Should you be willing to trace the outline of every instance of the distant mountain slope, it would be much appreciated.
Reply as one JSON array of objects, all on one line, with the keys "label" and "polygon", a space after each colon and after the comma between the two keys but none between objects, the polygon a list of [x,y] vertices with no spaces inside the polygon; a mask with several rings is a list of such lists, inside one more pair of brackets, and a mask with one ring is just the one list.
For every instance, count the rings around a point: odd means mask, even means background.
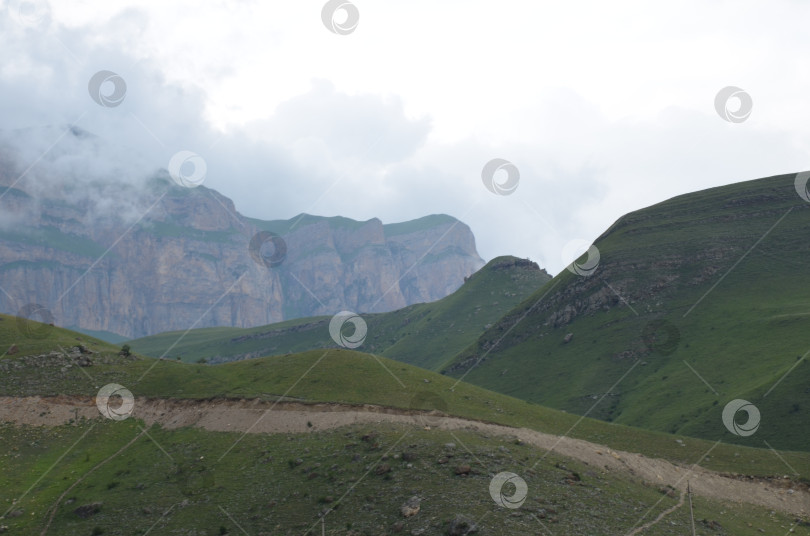
[{"label": "distant mountain slope", "polygon": [[[804,448],[810,439],[810,367],[804,357],[810,349],[810,277],[806,268],[810,255],[810,205],[797,195],[792,174],[745,182],[681,196],[622,217],[595,242],[602,257],[594,273],[586,277],[565,270],[505,316],[445,368],[443,372],[478,385],[530,401],[615,422],[664,431],[762,446],[765,441],[777,448]],[[722,426],[722,409],[734,398],[752,401],[762,414],[760,428],[751,437],[735,436]],[[745,422],[745,412],[736,417]]]},{"label": "distant mountain slope", "polygon": [[[0,146],[0,288],[0,311],[17,315],[27,304],[38,304],[50,311],[57,325],[70,326],[111,339],[118,335],[131,338],[167,331],[209,326],[249,327],[314,315],[332,315],[344,309],[366,312],[383,312],[438,299],[451,293],[485,263],[476,252],[475,240],[468,226],[448,215],[432,215],[412,221],[385,225],[377,218],[362,222],[340,217],[322,217],[303,214],[288,220],[265,221],[241,216],[231,200],[204,186],[189,189],[177,186],[164,169],[148,181],[140,177],[131,181],[108,177],[91,182],[87,188],[69,175],[24,176],[13,151]],[[96,139],[79,130],[61,140],[61,162],[77,160]],[[60,169],[57,163],[42,161],[35,170]],[[79,161],[77,173],[94,162]]]},{"label": "distant mountain slope", "polygon": [[[498,257],[468,278],[456,292],[436,302],[415,304],[389,313],[362,315],[368,326],[367,337],[360,349],[429,369],[437,369],[472,342],[491,324],[549,280],[550,276],[533,262],[512,257]],[[226,328],[205,328],[184,332],[170,332],[129,341],[133,349],[146,355],[176,357],[192,362],[203,359],[213,363],[238,359],[332,347],[336,346],[329,333],[330,317],[313,317],[248,329]]]}]

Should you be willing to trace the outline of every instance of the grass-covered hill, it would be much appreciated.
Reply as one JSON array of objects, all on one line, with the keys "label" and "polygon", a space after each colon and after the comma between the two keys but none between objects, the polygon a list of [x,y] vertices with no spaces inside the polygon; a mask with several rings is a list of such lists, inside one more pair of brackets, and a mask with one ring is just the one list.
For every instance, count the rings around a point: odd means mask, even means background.
[{"label": "grass-covered hill", "polygon": [[[516,442],[465,431],[447,432],[399,425],[351,426],[329,431],[301,434],[247,435],[218,463],[217,459],[241,437],[237,432],[210,432],[196,428],[167,429],[149,428],[132,419],[120,422],[82,423],[46,428],[0,424],[5,450],[0,456],[0,494],[6,515],[0,522],[8,534],[43,535],[72,536],[103,536],[163,534],[289,536],[412,534],[466,534],[450,531],[454,520],[458,529],[468,519],[481,535],[546,534],[589,536],[624,534],[643,518],[648,522],[678,504],[678,497],[667,496],[654,486],[643,485],[627,475],[608,473],[552,453],[534,469],[530,467],[542,451]],[[758,536],[762,534],[810,534],[795,518],[757,506],[693,497],[700,536]],[[488,493],[492,475],[504,470],[519,473],[528,486],[527,501],[517,511],[497,506]],[[689,533],[689,509],[682,506],[643,534],[677,536]],[[405,518],[400,509],[415,497],[420,507],[418,514]],[[469,466],[469,473],[455,474],[458,466]]]},{"label": "grass-covered hill", "polygon": [[[810,287],[806,263],[810,260],[810,205],[796,193],[793,174],[755,180],[683,195],[622,217],[594,242],[602,257],[595,272],[587,277],[565,270],[497,322],[443,371],[480,386],[537,403],[622,424],[706,438],[718,438],[754,446],[806,450],[810,440],[810,366],[805,358],[809,349]],[[737,438],[723,427],[721,413],[726,404],[733,399],[748,399],[761,411],[761,425],[754,435]]]},{"label": "grass-covered hill", "polygon": [[[473,275],[454,293],[435,302],[414,305],[388,313],[362,315],[368,326],[368,336],[360,349],[429,369],[437,369],[470,344],[493,323],[549,280],[550,276],[532,262],[511,257],[500,257],[493,260]],[[329,328],[330,317],[313,317],[253,328],[205,328],[184,332],[168,332],[128,342],[135,351],[155,357],[177,357],[186,362],[206,361],[213,363],[267,355],[275,355],[337,346],[330,337]]]},{"label": "grass-covered hill", "polygon": [[[511,440],[465,430],[429,430],[420,424],[364,424],[302,434],[246,434],[189,428],[169,429],[130,420],[81,419],[56,427],[0,424],[4,448],[0,458],[0,525],[10,534],[106,535],[131,534],[343,534],[447,534],[466,519],[476,524],[480,534],[558,534],[587,535],[623,533],[679,504],[677,494],[642,483],[627,474],[614,473]],[[13,317],[0,316],[0,347],[16,349],[0,358],[0,397],[95,395],[101,385],[114,382],[129,388],[136,398],[170,398],[229,401],[235,398],[287,399],[307,403],[369,404],[409,410],[425,410],[586,439],[615,448],[722,471],[762,476],[783,475],[788,464],[802,477],[810,474],[810,454],[756,449],[631,428],[548,409],[387,358],[340,349],[328,349],[214,365],[192,364],[120,354],[117,347],[64,329],[29,323],[21,327]],[[746,535],[778,532],[792,528],[799,534],[809,533],[792,518],[767,509],[695,497],[699,533]],[[510,470],[523,476],[529,489],[526,504],[515,510],[498,507],[487,489],[494,474]],[[688,531],[688,511],[681,506],[644,534],[680,535]],[[401,509],[413,496],[420,499],[420,513],[405,518]]]},{"label": "grass-covered hill", "polygon": [[[726,443],[728,438],[719,433],[708,441],[610,423],[544,407],[384,357],[343,349],[326,349],[212,365],[193,364],[172,360],[159,360],[136,355],[122,356],[116,346],[59,328],[51,328],[48,337],[35,343],[40,353],[52,343],[58,351],[34,355],[23,352],[0,359],[0,396],[50,396],[73,395],[95,396],[102,385],[116,383],[125,386],[137,397],[212,400],[240,399],[291,400],[307,403],[369,404],[407,410],[438,411],[445,414],[516,427],[525,427],[553,434],[564,434],[619,449],[684,463],[694,462],[719,439],[723,440],[702,465],[709,469],[763,476],[783,474],[787,466],[766,448],[747,448]],[[801,476],[810,475],[810,452],[790,452],[786,459]],[[11,340],[17,340],[14,318],[0,314],[0,346],[7,346]],[[78,356],[68,344],[80,344],[91,353]],[[83,367],[77,363],[90,360]]]}]

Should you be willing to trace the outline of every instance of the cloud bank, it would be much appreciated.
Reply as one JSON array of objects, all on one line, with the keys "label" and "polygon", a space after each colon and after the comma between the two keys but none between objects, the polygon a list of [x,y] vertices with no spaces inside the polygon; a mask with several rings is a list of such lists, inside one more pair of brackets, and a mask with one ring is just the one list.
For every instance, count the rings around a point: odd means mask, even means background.
[{"label": "cloud bank", "polygon": [[[263,219],[290,218],[302,212],[395,222],[445,212],[470,224],[484,259],[507,253],[534,259],[554,274],[563,268],[562,250],[574,239],[592,240],[624,213],[692,190],[809,168],[806,90],[810,81],[801,61],[810,51],[800,22],[810,7],[780,1],[767,6],[693,3],[678,11],[631,1],[609,8],[593,1],[577,7],[506,2],[493,12],[484,2],[413,3],[408,10],[357,2],[362,21],[351,35],[329,33],[320,19],[320,5],[302,3],[273,7],[260,2],[224,1],[201,8],[185,1],[164,5],[134,0],[120,3],[7,2],[0,9],[0,114],[3,118],[1,141],[18,172],[4,179],[40,196],[92,196],[99,211],[131,217],[143,207],[125,203],[111,181],[136,191],[179,151],[193,151],[206,161],[205,185],[231,197],[242,214]],[[741,86],[752,95],[753,112],[745,122],[733,125],[714,111],[714,95],[728,84]],[[520,184],[511,196],[495,196],[482,185],[481,168],[494,157],[511,161],[520,171]],[[122,99],[110,107],[98,104],[87,85],[100,70],[115,73],[127,86]],[[113,95],[115,86],[106,81],[95,95]],[[634,13],[633,25],[622,17]]]}]

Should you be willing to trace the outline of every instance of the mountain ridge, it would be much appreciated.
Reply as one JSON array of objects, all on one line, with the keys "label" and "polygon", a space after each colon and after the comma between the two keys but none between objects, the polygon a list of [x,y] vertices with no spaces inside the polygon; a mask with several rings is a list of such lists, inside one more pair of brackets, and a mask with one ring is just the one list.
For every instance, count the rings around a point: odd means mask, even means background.
[{"label": "mountain ridge", "polygon": [[[167,330],[219,325],[247,327],[293,318],[351,310],[376,312],[396,309],[413,303],[433,301],[449,294],[484,263],[476,251],[474,236],[467,225],[447,214],[429,215],[412,221],[383,224],[377,217],[363,222],[340,217],[324,217],[302,214],[288,220],[261,220],[240,215],[231,200],[208,187],[185,188],[178,186],[164,169],[140,186],[102,177],[75,183],[45,172],[25,178],[8,147],[0,151],[0,199],[4,209],[0,227],[0,311],[16,315],[31,303],[51,315],[56,323],[117,341]],[[43,170],[60,170],[64,159],[87,150],[86,144],[96,139],[76,132],[64,139],[65,146],[54,162],[43,162]]]},{"label": "mountain ridge", "polygon": [[[810,392],[801,386],[810,376],[802,327],[810,307],[810,293],[802,275],[803,260],[810,255],[810,247],[802,239],[810,208],[796,193],[793,174],[758,179],[684,195],[629,213],[612,224],[595,242],[601,260],[592,275],[581,275],[585,257],[536,289],[484,328],[478,339],[459,350],[432,353],[433,339],[408,339],[409,308],[387,315],[400,318],[398,330],[370,324],[364,349],[424,367],[508,395],[575,413],[650,429],[752,445],[765,441],[780,448],[803,449],[808,437],[802,425],[810,408]],[[753,402],[762,412],[762,425],[753,437],[736,436],[723,426],[722,409],[735,398]],[[324,326],[328,319],[308,319],[300,329],[321,330],[321,346],[332,346]],[[265,347],[265,353],[308,350],[318,345],[278,347]],[[279,325],[274,336],[281,340],[299,327]],[[399,344],[409,350],[399,355],[389,350]],[[218,344],[215,334],[198,346]],[[463,317],[462,308],[453,315]]]},{"label": "mountain ridge", "polygon": [[[808,418],[808,393],[802,386],[810,371],[802,356],[810,343],[803,335],[802,319],[810,305],[810,295],[802,276],[803,261],[810,253],[809,245],[801,238],[810,220],[810,206],[796,194],[795,173],[758,179],[682,195],[621,217],[594,242],[601,256],[597,267],[590,276],[576,275],[577,269],[563,271],[548,285],[557,285],[544,297],[542,288],[502,318],[444,369],[444,373],[502,393],[573,412],[652,429],[703,437],[729,436],[727,440],[748,444],[766,442],[786,448],[801,448],[808,438],[801,424]],[[722,427],[721,410],[733,399],[751,400],[763,414],[760,429],[751,437],[736,436]]]},{"label": "mountain ridge", "polygon": [[[433,370],[459,352],[490,324],[495,321],[521,299],[550,280],[550,276],[534,262],[509,256],[502,256],[489,261],[484,267],[464,279],[464,284],[452,294],[433,302],[413,304],[390,312],[362,315],[369,331],[363,343],[363,349]],[[330,316],[299,319],[249,329],[213,328],[194,330],[188,333],[170,332],[128,341],[136,351],[155,357],[180,358],[191,362],[203,359],[210,363],[219,363],[232,360],[302,351],[338,345],[332,340],[329,329]]]}]

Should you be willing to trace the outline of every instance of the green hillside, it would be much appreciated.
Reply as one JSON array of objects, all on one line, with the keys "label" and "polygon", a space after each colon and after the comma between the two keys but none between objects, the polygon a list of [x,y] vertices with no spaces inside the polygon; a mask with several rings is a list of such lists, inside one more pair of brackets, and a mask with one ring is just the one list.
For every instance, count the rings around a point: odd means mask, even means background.
[{"label": "green hillside", "polygon": [[[217,365],[190,364],[166,359],[158,360],[136,356],[124,357],[108,344],[83,338],[86,348],[97,353],[91,354],[94,364],[88,367],[71,366],[63,372],[64,362],[51,355],[6,355],[0,361],[0,396],[20,396],[95,395],[101,385],[113,382],[126,386],[135,396],[192,399],[239,399],[292,400],[309,403],[371,404],[395,408],[432,411],[488,422],[532,429],[554,434],[563,434],[605,445],[615,449],[632,451],[677,462],[691,463],[698,459],[719,439],[723,441],[702,465],[710,469],[764,476],[779,475],[785,473],[786,465],[766,448],[748,448],[724,444],[728,438],[718,433],[708,441],[614,424],[540,406],[413,366],[386,358],[344,349],[328,349],[238,361]],[[810,475],[810,452],[783,452],[786,461],[803,476]],[[16,334],[9,317],[0,315],[0,347]],[[53,335],[71,332],[57,328]]]},{"label": "green hillside", "polygon": [[[433,303],[417,304],[389,313],[362,315],[368,326],[368,335],[361,349],[425,368],[436,369],[475,340],[489,326],[551,278],[534,263],[512,257],[498,257],[474,274],[454,293]],[[255,328],[205,328],[184,332],[170,332],[134,340],[129,343],[135,351],[155,357],[179,357],[188,363],[203,360],[213,363],[266,355],[275,355],[337,346],[328,333],[330,317],[316,317],[288,321]]]},{"label": "green hillside", "polygon": [[[301,535],[339,534],[348,535],[404,533],[446,534],[451,520],[461,515],[475,522],[484,534],[540,534],[551,526],[562,534],[588,536],[625,533],[649,509],[646,521],[676,505],[677,500],[625,476],[594,472],[587,466],[553,454],[534,470],[524,459],[538,456],[536,449],[468,432],[432,432],[400,426],[350,427],[334,431],[296,435],[247,435],[221,462],[216,459],[239,439],[239,433],[213,433],[190,428],[171,431],[153,427],[144,434],[141,422],[84,423],[45,429],[0,425],[6,446],[16,452],[13,465],[3,459],[2,495],[19,496],[46,464],[54,465],[46,484],[16,503],[3,523],[14,534],[40,534],[49,519],[47,534],[72,535],[218,534]],[[698,498],[693,502],[702,534],[748,536],[779,533],[797,524],[790,517],[760,508]],[[511,470],[524,474],[530,496],[518,512],[499,507],[489,498],[490,471]],[[682,508],[645,534],[678,536],[689,528],[688,511]],[[414,495],[422,499],[420,515],[403,519],[399,507]],[[471,466],[470,475],[462,477],[453,473],[457,463]],[[447,454],[453,457],[451,468],[435,462]],[[807,528],[795,527],[792,534],[808,534]],[[85,519],[76,513],[82,508],[91,512]],[[446,444],[464,444],[449,450]]]},{"label": "green hillside", "polygon": [[[219,535],[287,535],[446,534],[451,521],[462,515],[478,524],[478,534],[555,534],[590,536],[626,533],[646,512],[645,522],[677,504],[677,499],[625,476],[601,472],[554,454],[532,470],[533,460],[543,453],[532,447],[468,432],[427,431],[407,426],[379,425],[372,427],[352,426],[322,433],[265,435],[209,432],[193,428],[168,430],[131,420],[120,422],[83,423],[44,428],[0,425],[6,452],[0,456],[0,499],[23,496],[0,521],[10,534],[41,534],[47,523],[47,535],[74,536],[172,534]],[[788,533],[805,536],[810,532],[788,516],[762,508],[695,497],[694,507],[701,535],[748,536]],[[522,474],[528,488],[527,500],[518,511],[498,507],[488,494],[491,474],[509,470]],[[681,507],[644,535],[680,536],[689,532],[689,511]],[[399,508],[415,495],[421,499],[420,514],[404,519]],[[471,468],[469,475],[458,476],[453,469],[463,463]],[[47,478],[37,484],[35,479],[50,468]],[[435,461],[449,456],[453,460],[444,466]],[[33,483],[36,491],[22,496]],[[238,445],[217,461],[238,440]]]},{"label": "green hillside", "polygon": [[[445,373],[518,398],[622,424],[761,447],[807,450],[810,443],[810,369],[804,357],[810,348],[807,328],[810,311],[810,291],[805,263],[810,256],[807,230],[810,225],[810,207],[796,194],[793,175],[783,175],[720,187],[678,197],[624,216],[594,242],[602,256],[596,271],[587,278],[566,270],[502,318],[444,369]],[[722,426],[722,409],[732,399],[746,399],[761,411],[761,424],[755,435],[736,437]]]},{"label": "green hillside", "polygon": [[[81,419],[50,428],[0,424],[4,450],[0,457],[0,524],[11,534],[107,535],[132,534],[318,534],[447,533],[450,523],[462,515],[475,522],[482,534],[532,534],[553,529],[555,534],[587,535],[623,533],[677,505],[677,497],[623,474],[608,472],[510,439],[463,430],[428,430],[416,415],[412,425],[375,423],[300,434],[246,434],[187,428],[170,429],[133,420]],[[122,355],[115,346],[69,331],[31,322],[22,326],[12,317],[0,316],[0,345],[28,349],[0,358],[0,396],[96,395],[100,385],[115,381],[131,390],[136,400],[173,398],[202,403],[239,399],[294,400],[308,404],[338,403],[440,411],[438,415],[453,415],[574,437],[689,465],[697,462],[709,469],[766,477],[784,474],[788,465],[798,472],[789,485],[800,486],[810,473],[810,453],[770,451],[631,428],[548,409],[393,360],[338,348],[240,361],[213,366]],[[767,509],[695,497],[695,508],[701,533],[748,536],[793,528],[796,534],[810,533],[793,518]],[[518,511],[498,507],[488,495],[493,474],[513,470],[525,479],[529,491],[527,501]],[[688,529],[688,511],[681,507],[644,534],[679,535]],[[404,518],[399,509],[413,495],[422,498],[420,515]],[[81,343],[83,365],[69,359]],[[470,473],[457,474],[466,465]]]}]

